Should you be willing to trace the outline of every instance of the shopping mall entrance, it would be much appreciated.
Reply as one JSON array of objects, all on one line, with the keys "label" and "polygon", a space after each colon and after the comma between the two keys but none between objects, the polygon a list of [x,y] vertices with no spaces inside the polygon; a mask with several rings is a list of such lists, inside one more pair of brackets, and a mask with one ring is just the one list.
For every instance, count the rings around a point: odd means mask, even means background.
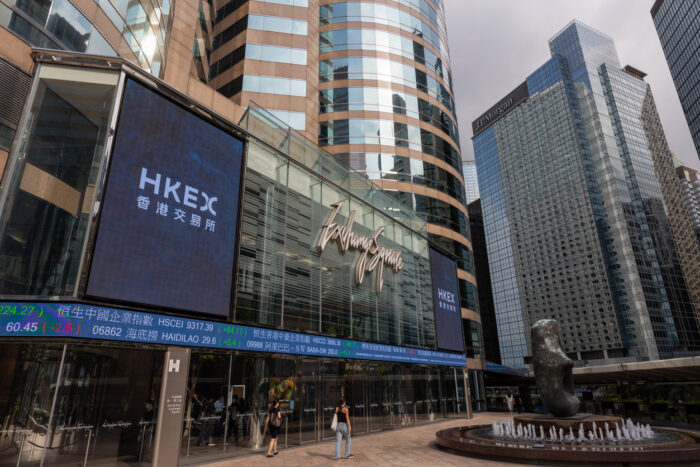
[{"label": "shopping mall entrance", "polygon": [[351,410],[353,433],[357,435],[426,423],[442,418],[466,416],[463,395],[459,399],[457,389],[462,382],[462,369],[364,362],[291,358],[225,353],[193,352],[191,360],[180,457],[180,465],[190,465],[212,460],[260,452],[266,449],[269,438],[263,427],[271,400],[279,400],[284,420],[280,431],[279,446],[285,447],[317,442],[336,438],[330,426],[338,398],[345,398]]},{"label": "shopping mall entrance", "polygon": [[[241,352],[215,352],[193,349],[189,365],[180,444],[180,465],[189,465],[264,451],[270,436],[264,430],[264,422],[271,400],[279,399],[284,419],[280,432],[279,445],[285,447],[318,442],[336,437],[329,427],[337,401],[342,396],[350,407],[354,434],[358,435],[426,423],[443,418],[466,416],[464,399],[462,369],[377,362],[283,357]],[[165,349],[113,344],[106,345],[36,342],[3,342],[0,361],[0,467],[46,465],[137,465],[151,465],[156,434]]]}]

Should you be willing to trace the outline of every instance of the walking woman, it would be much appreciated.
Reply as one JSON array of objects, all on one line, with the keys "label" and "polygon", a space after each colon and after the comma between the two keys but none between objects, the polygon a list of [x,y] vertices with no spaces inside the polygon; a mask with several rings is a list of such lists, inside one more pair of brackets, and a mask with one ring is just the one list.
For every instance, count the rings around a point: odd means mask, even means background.
[{"label": "walking woman", "polygon": [[343,398],[338,400],[338,405],[336,408],[337,419],[336,438],[336,443],[335,454],[336,460],[341,460],[340,450],[342,438],[344,437],[346,441],[345,458],[348,459],[355,457],[351,453],[351,426],[348,406]]},{"label": "walking woman", "polygon": [[268,412],[265,422],[265,427],[269,430],[271,438],[267,453],[267,457],[271,457],[278,454],[277,445],[277,441],[279,433],[279,429],[282,423],[282,417],[279,405],[279,400],[275,399],[272,403],[272,406]]}]

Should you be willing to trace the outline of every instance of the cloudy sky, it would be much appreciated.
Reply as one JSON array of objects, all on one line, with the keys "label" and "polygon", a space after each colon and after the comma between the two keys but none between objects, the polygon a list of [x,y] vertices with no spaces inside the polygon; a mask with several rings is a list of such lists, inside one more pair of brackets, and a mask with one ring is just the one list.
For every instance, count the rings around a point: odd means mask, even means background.
[{"label": "cloudy sky", "polygon": [[577,19],[610,36],[615,40],[621,65],[629,64],[647,73],[646,80],[651,86],[670,147],[677,157],[691,167],[700,168],[700,164],[650,13],[654,0],[443,0],[445,5],[452,70],[460,129],[463,160],[473,160],[471,122],[522,82],[532,72],[550,58],[547,41],[573,19]]}]

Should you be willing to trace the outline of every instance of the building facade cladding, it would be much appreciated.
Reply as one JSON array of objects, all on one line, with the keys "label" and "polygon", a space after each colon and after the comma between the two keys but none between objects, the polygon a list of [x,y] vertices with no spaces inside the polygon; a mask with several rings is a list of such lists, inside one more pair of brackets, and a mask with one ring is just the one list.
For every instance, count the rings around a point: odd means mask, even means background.
[{"label": "building facade cladding", "polygon": [[[206,47],[198,71],[198,78],[245,109],[251,101],[265,108],[294,129],[300,131],[313,141],[317,140],[318,120],[318,46],[319,0],[231,0],[210,5],[211,0],[203,0],[204,8],[200,2],[200,10],[210,10],[214,12],[205,28],[213,31],[209,42],[202,40]],[[202,52],[202,47],[195,44],[194,56]]]},{"label": "building facade cladding", "polygon": [[68,50],[98,55],[118,55],[134,61],[142,68],[157,76],[162,76],[163,61],[166,53],[166,41],[171,27],[170,8],[170,1],[102,0],[95,2],[96,6],[83,2],[71,2],[67,0],[49,0],[31,1],[10,0],[0,6],[3,11],[3,26],[33,46],[44,48]]},{"label": "building facade cladding", "polygon": [[676,173],[679,179],[681,185],[682,195],[693,227],[700,243],[700,176],[696,170],[678,163],[676,164]]},{"label": "building facade cladding", "polygon": [[479,192],[477,172],[475,161],[463,161],[463,172],[466,197],[466,201],[468,205],[480,198]]},{"label": "building facade cladding", "polygon": [[[438,351],[429,243],[425,221],[261,110],[250,107],[239,127],[209,108],[116,59],[103,60],[53,52],[39,55],[32,89],[2,187],[0,230],[0,295],[26,301],[1,304],[0,366],[8,371],[0,387],[0,413],[7,436],[0,440],[0,465],[34,465],[42,458],[48,463],[63,463],[78,458],[90,465],[117,461],[149,464],[167,451],[184,466],[262,451],[265,441],[262,430],[270,401],[279,399],[284,421],[279,444],[296,445],[336,438],[329,427],[336,400],[343,396],[350,405],[354,433],[370,433],[466,415],[468,390],[484,393],[478,373],[464,371],[465,355]],[[123,137],[149,144],[154,127],[178,140],[172,148],[154,148],[172,159],[187,135],[204,138],[223,134],[245,140],[245,168],[239,200],[238,251],[229,309],[218,319],[185,310],[100,298],[87,292],[96,273],[99,242],[107,220],[110,194],[122,189],[114,172],[132,153],[120,148],[120,134],[136,112],[152,111],[152,100],[159,102],[162,119]],[[397,271],[385,264],[381,293],[374,289],[379,270],[370,271],[359,286],[355,274],[359,252],[316,246],[334,205],[342,202],[334,221],[344,226],[355,212],[352,233],[369,237],[377,232],[379,245],[401,253],[403,267]],[[180,229],[195,228],[163,216],[156,188],[150,205],[134,195],[132,212]],[[211,162],[207,141],[189,141],[202,153],[181,158],[193,167]],[[470,326],[470,358],[481,358],[481,330]],[[176,208],[178,187],[168,178],[163,196]],[[184,373],[179,392],[166,404],[174,372]],[[47,432],[61,449],[51,449],[43,442]],[[197,126],[172,125],[174,114]],[[161,441],[169,424],[176,427],[169,441]],[[420,355],[452,359],[417,362]],[[149,170],[145,187],[159,183]],[[218,216],[223,216],[224,197],[219,193]],[[58,157],[68,144],[73,148],[70,157]],[[162,260],[161,251],[149,251],[154,262]],[[180,162],[163,169],[173,176]],[[384,358],[373,359],[372,352],[384,352]]]},{"label": "building facade cladding", "polygon": [[[688,221],[676,212],[680,188],[673,191],[668,172],[673,165],[648,86],[637,74],[621,71],[612,39],[574,20],[550,41],[553,58],[526,79],[529,97],[509,107],[474,138],[488,255],[502,360],[505,365],[521,366],[528,363],[528,354],[522,352],[529,331],[520,336],[513,329],[528,329],[537,319],[554,317],[559,320],[565,351],[577,361],[668,358],[698,352],[698,319],[696,298],[697,256]],[[504,293],[510,292],[509,300],[518,304],[508,308]]]},{"label": "building facade cladding", "polygon": [[171,28],[170,1],[103,0],[92,2],[61,0],[40,0],[34,1],[8,0],[0,3],[0,27],[11,33],[0,48],[3,57],[0,67],[0,80],[3,84],[0,94],[0,175],[19,121],[19,114],[14,109],[22,108],[28,89],[27,75],[31,72],[31,60],[27,60],[26,51],[31,47],[65,50],[105,56],[121,56],[135,63],[155,76],[162,77],[166,43]]},{"label": "building facade cladding", "polygon": [[697,72],[700,67],[700,5],[692,0],[657,0],[650,11],[679,96],[698,156],[700,158],[700,77]]},{"label": "building facade cladding", "polygon": [[429,0],[404,0],[393,2],[324,2],[320,9],[320,45],[319,68],[320,91],[319,144],[339,159],[386,189],[391,190],[410,208],[422,214],[434,228],[430,239],[456,256],[459,269],[468,273],[460,282],[463,308],[476,311],[477,303],[469,238],[469,229],[455,113],[443,10]]},{"label": "building facade cladding", "polygon": [[429,0],[408,0],[380,2],[345,2],[233,0],[217,4],[213,14],[205,14],[212,8],[200,1],[200,18],[213,18],[212,25],[199,28],[201,38],[212,28],[210,51],[205,53],[207,41],[195,42],[195,61],[198,78],[245,108],[252,100],[323,146],[339,160],[375,181],[381,188],[392,191],[409,207],[424,215],[432,226],[429,232],[433,241],[453,255],[464,274],[460,286],[464,307],[475,311],[477,306],[469,239],[469,230],[461,162],[442,7]]}]

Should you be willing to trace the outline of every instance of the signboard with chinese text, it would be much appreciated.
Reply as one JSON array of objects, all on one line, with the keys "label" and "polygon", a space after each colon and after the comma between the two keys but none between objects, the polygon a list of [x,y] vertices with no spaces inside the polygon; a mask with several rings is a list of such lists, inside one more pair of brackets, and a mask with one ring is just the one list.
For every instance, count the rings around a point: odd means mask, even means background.
[{"label": "signboard with chinese text", "polygon": [[430,249],[431,272],[437,343],[438,348],[454,351],[463,352],[464,350],[461,311],[459,300],[459,289],[456,266],[454,261],[433,249]]},{"label": "signboard with chinese text", "polygon": [[253,351],[298,355],[440,365],[462,367],[466,365],[465,355],[461,353],[452,353],[358,341],[346,339],[225,323],[141,312],[125,309],[73,303],[39,302],[0,302],[0,337],[66,337],[140,343]]},{"label": "signboard with chinese text", "polygon": [[133,80],[128,80],[121,110],[86,290],[88,296],[185,310],[228,317],[231,302],[243,155],[243,142]]}]

